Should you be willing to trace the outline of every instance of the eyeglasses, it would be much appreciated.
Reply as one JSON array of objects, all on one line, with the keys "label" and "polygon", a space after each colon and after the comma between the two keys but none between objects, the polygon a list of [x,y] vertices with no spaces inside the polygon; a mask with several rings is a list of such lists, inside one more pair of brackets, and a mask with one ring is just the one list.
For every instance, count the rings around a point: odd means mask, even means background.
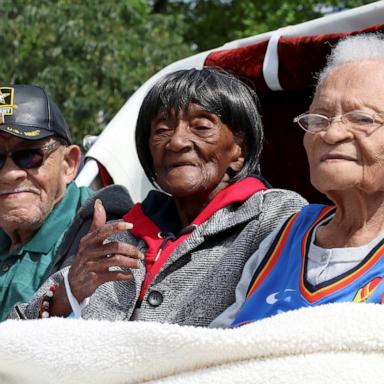
[{"label": "eyeglasses", "polygon": [[360,111],[352,111],[344,114],[331,117],[319,114],[305,113],[294,118],[294,122],[299,124],[302,129],[310,133],[317,133],[321,131],[326,130],[330,127],[331,123],[338,120],[347,125],[349,129],[359,132],[365,133],[369,133],[376,128],[384,124],[383,117],[384,113],[377,113],[377,114]]},{"label": "eyeglasses", "polygon": [[7,157],[9,156],[17,167],[21,169],[33,169],[38,168],[42,165],[46,158],[62,144],[56,140],[55,142],[41,146],[37,147],[32,147],[13,151],[1,152],[0,150],[0,170],[4,167]]}]

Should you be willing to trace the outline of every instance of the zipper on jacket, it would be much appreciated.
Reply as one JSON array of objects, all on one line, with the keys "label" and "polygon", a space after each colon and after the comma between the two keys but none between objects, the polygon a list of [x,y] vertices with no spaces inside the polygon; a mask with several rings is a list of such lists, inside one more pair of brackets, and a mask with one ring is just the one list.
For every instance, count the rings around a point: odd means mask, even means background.
[{"label": "zipper on jacket", "polygon": [[191,233],[198,226],[195,224],[192,225],[184,228],[176,235],[170,232],[160,232],[158,233],[158,237],[163,239],[163,241],[156,255],[154,262],[156,262],[159,258],[168,241],[170,240],[174,241],[178,238],[188,233]]}]

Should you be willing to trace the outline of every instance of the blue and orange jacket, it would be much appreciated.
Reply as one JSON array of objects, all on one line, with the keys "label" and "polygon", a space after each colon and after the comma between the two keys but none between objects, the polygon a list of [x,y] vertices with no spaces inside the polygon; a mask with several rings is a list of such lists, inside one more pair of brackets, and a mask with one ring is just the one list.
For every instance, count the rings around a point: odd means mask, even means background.
[{"label": "blue and orange jacket", "polygon": [[299,212],[290,217],[282,227],[265,257],[255,273],[249,287],[244,305],[231,326],[238,326],[283,312],[304,307],[336,302],[361,302],[384,303],[384,248],[384,239],[377,244],[356,267],[341,275],[317,285],[312,285],[306,281],[307,256],[312,236],[317,224],[328,221],[334,213],[335,208],[322,205],[312,204],[305,207]]}]

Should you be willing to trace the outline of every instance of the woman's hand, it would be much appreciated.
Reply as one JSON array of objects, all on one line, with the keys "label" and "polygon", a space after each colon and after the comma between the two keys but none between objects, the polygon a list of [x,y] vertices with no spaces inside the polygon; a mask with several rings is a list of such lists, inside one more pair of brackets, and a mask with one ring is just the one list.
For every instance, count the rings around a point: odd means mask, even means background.
[{"label": "woman's hand", "polygon": [[105,240],[113,234],[126,231],[132,228],[132,224],[124,222],[118,222],[106,224],[106,212],[100,200],[96,200],[93,220],[88,234],[83,237],[80,242],[78,251],[68,275],[71,291],[80,304],[87,297],[91,296],[98,287],[108,281],[119,281],[130,280],[132,276],[131,272],[114,269],[110,271],[110,267],[139,268],[141,264],[139,260],[144,258],[137,248],[126,243],[115,241],[103,244]]},{"label": "woman's hand", "polygon": [[[114,241],[104,244],[105,240],[112,235],[117,233],[126,231],[132,228],[132,224],[124,222],[118,222],[106,224],[106,212],[100,200],[96,200],[93,219],[89,232],[81,239],[77,253],[69,271],[68,278],[70,287],[73,295],[80,304],[86,298],[92,295],[99,286],[109,281],[126,281],[132,279],[132,272],[120,270],[120,268],[139,268],[141,264],[140,260],[144,259],[144,255],[135,247],[124,242]],[[71,312],[68,300],[65,291],[64,283],[62,283],[54,295],[51,306],[51,316],[60,316],[69,314]]]}]

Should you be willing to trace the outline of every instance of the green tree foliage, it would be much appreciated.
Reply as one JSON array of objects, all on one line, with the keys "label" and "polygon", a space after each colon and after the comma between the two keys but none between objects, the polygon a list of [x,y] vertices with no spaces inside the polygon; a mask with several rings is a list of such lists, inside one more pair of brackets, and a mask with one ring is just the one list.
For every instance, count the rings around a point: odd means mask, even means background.
[{"label": "green tree foliage", "polygon": [[[168,12],[177,12],[186,14],[185,38],[196,45],[198,50],[201,51],[217,47],[228,41],[269,31],[288,25],[292,25],[320,17],[327,13],[348,9],[373,2],[373,0],[258,0],[176,0],[167,2]],[[166,8],[163,3],[162,9]]]},{"label": "green tree foliage", "polygon": [[149,77],[167,64],[196,52],[214,48],[234,39],[256,34],[319,17],[326,12],[355,7],[372,1],[360,0],[137,0],[0,0],[0,40],[1,44],[0,82],[33,83],[45,87],[62,109],[77,142],[86,134],[98,134],[133,92]]},{"label": "green tree foliage", "polygon": [[97,134],[121,107],[126,100],[142,82],[169,63],[190,54],[191,50],[181,36],[183,19],[181,15],[153,14],[149,3],[144,0],[59,0],[55,1],[43,0],[0,0],[2,19],[0,26],[1,56],[0,65],[0,82],[34,83],[47,89],[63,111],[75,139],[79,142],[86,133]]}]

